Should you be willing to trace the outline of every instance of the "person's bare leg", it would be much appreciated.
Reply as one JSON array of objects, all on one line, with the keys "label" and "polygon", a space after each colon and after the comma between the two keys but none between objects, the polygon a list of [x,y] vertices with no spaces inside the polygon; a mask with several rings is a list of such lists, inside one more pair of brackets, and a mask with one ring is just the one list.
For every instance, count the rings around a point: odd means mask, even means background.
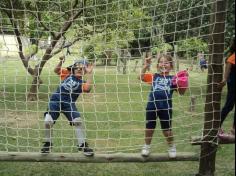
[{"label": "person's bare leg", "polygon": [[146,129],[145,132],[145,143],[146,145],[150,145],[151,144],[153,135],[155,131],[154,129]]},{"label": "person's bare leg", "polygon": [[151,147],[150,147],[152,140],[153,135],[155,130],[153,129],[146,129],[145,132],[145,144],[142,149],[141,155],[145,157],[148,157],[150,155],[150,151]]},{"label": "person's bare leg", "polygon": [[173,146],[174,136],[173,137],[173,132],[170,130],[165,130],[164,132],[163,130],[163,135],[164,135],[169,146]]},{"label": "person's bare leg", "polygon": [[176,146],[174,144],[174,138],[172,130],[167,130],[163,131],[163,133],[166,138],[166,140],[169,146],[168,153],[169,157],[172,158],[176,158]]}]

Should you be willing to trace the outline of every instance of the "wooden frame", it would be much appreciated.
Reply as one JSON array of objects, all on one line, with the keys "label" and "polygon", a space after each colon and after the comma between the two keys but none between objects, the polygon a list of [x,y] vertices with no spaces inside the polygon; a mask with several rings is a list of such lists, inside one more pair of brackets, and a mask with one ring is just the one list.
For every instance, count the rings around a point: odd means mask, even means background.
[{"label": "wooden frame", "polygon": [[57,153],[43,154],[39,153],[23,152],[0,152],[0,161],[8,161],[13,162],[11,161],[24,162],[69,162],[90,163],[128,163],[126,162],[133,163],[138,163],[159,162],[181,161],[199,161],[199,154],[193,153],[177,153],[177,157],[173,159],[169,158],[167,153],[165,154],[152,154],[148,157],[142,157],[141,154],[133,153],[127,153],[105,154],[97,154],[96,153],[94,157],[87,157],[80,153]]}]

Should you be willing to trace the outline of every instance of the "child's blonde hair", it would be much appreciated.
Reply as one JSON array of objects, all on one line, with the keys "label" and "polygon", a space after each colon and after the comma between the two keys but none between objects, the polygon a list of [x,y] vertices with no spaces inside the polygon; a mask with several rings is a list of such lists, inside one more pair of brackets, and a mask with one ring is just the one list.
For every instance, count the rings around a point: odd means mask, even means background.
[{"label": "child's blonde hair", "polygon": [[168,60],[168,62],[170,62],[172,68],[174,68],[174,64],[173,57],[169,54],[160,54],[158,58],[157,59],[159,65],[159,63],[161,58],[164,58]]}]

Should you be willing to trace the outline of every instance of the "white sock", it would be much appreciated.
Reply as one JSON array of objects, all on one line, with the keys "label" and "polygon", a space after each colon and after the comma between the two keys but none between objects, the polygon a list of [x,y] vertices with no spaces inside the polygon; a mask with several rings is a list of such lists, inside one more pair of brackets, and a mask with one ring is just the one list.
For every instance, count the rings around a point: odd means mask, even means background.
[{"label": "white sock", "polygon": [[150,148],[150,145],[145,144],[144,147],[146,148]]},{"label": "white sock", "polygon": [[79,146],[80,146],[85,143],[85,136],[84,131],[82,127],[83,126],[75,126],[76,137],[77,137],[78,142]]},{"label": "white sock", "polygon": [[176,148],[176,145],[174,144],[169,144],[169,148]]},{"label": "white sock", "polygon": [[45,142],[49,142],[52,143],[52,131],[54,131],[50,128],[51,129],[46,128],[45,131]]}]

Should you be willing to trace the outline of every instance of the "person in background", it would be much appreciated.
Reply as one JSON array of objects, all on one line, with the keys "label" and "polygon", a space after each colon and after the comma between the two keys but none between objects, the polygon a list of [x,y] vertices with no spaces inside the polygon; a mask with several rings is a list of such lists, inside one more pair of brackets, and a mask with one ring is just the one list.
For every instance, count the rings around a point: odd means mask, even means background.
[{"label": "person in background", "polygon": [[208,68],[207,63],[207,61],[204,55],[204,52],[202,52],[198,54],[199,61],[199,65],[202,72],[204,72],[204,70]]},{"label": "person in background", "polygon": [[67,57],[69,55],[71,55],[71,53],[70,49],[71,43],[69,42],[65,44],[66,49],[66,53]]},{"label": "person in background", "polygon": [[224,122],[229,113],[235,108],[235,38],[234,38],[229,51],[229,56],[226,61],[225,68],[225,69],[222,82],[218,85],[222,88],[227,84],[227,95],[225,104],[221,112],[221,128],[219,132],[219,136],[220,138],[235,137],[235,111],[234,114],[234,120],[230,134],[224,134],[224,132],[222,128]]}]

